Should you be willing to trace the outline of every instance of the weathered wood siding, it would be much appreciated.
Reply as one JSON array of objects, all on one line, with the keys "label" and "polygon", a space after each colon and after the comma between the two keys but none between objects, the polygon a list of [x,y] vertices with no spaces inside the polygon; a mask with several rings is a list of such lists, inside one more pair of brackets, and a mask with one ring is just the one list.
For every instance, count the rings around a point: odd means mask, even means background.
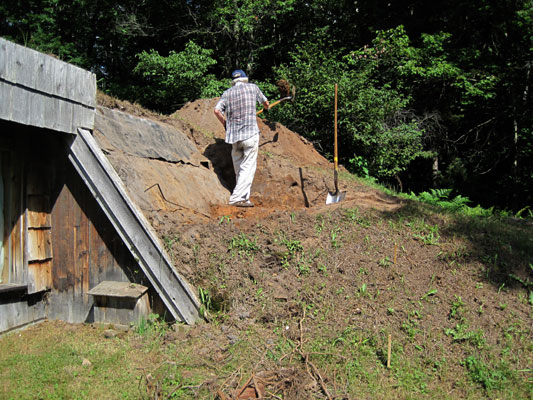
[{"label": "weathered wood siding", "polygon": [[46,128],[67,133],[76,134],[79,127],[93,129],[96,100],[96,79],[95,74],[49,56],[0,38],[0,119],[38,127]]},{"label": "weathered wood siding", "polygon": [[9,291],[4,291],[0,290],[0,333],[4,332],[29,324],[42,320],[46,317],[45,302],[43,299],[45,292],[38,293],[33,295],[29,295],[23,290],[19,290],[15,292]]},{"label": "weathered wood siding", "polygon": [[16,134],[12,125],[8,124],[2,124],[0,121],[0,151],[2,151],[2,168],[4,195],[3,205],[4,219],[4,230],[3,247],[4,267],[2,271],[2,277],[1,281],[5,283],[25,283],[27,279],[27,272],[25,268],[25,255],[24,248],[26,227],[24,218],[21,218],[24,212],[24,190],[23,181],[24,161],[18,154],[16,150]]},{"label": "weathered wood siding", "polygon": [[[6,184],[4,212],[5,216],[4,243],[10,249],[4,258],[9,271],[6,275],[7,282],[27,285],[26,297],[8,299],[7,293],[0,302],[0,319],[5,319],[9,330],[16,322],[28,323],[33,316],[42,318],[44,310],[31,304],[25,304],[25,299],[47,293],[47,317],[72,322],[90,321],[94,318],[93,299],[87,292],[102,281],[136,282],[150,286],[133,257],[67,157],[67,137],[16,124],[0,122],[0,146],[2,150],[3,176],[10,184]],[[11,315],[9,320],[1,316]]]},{"label": "weathered wood siding", "polygon": [[64,156],[56,172],[56,181],[62,183],[56,184],[53,205],[51,210],[52,240],[52,252],[54,256],[52,266],[52,290],[50,296],[49,318],[65,320],[71,322],[83,322],[92,319],[93,298],[87,292],[103,280],[125,282],[142,280],[140,275],[135,273],[137,264],[104,214],[82,180]]}]

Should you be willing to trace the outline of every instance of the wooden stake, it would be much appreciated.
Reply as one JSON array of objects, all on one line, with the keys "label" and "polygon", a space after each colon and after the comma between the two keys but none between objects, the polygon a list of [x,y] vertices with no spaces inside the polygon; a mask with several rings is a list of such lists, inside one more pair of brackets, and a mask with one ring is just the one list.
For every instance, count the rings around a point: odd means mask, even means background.
[{"label": "wooden stake", "polygon": [[396,264],[397,258],[397,245],[395,242],[394,247],[393,260],[393,264]]},{"label": "wooden stake", "polygon": [[388,337],[388,347],[387,364],[387,368],[390,369],[391,365],[391,345],[392,343],[391,338],[391,334],[389,334]]}]

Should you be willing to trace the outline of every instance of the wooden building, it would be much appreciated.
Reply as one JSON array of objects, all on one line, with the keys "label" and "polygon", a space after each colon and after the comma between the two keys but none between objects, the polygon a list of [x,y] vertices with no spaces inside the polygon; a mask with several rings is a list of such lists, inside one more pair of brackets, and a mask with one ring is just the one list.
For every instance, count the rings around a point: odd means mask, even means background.
[{"label": "wooden building", "polygon": [[198,317],[199,305],[193,291],[175,270],[155,234],[142,214],[131,201],[118,176],[92,138],[96,100],[96,83],[94,74],[40,53],[0,38],[0,333],[48,318],[74,322],[101,322],[122,323],[135,322],[140,316],[155,312],[172,319],[193,323]]}]

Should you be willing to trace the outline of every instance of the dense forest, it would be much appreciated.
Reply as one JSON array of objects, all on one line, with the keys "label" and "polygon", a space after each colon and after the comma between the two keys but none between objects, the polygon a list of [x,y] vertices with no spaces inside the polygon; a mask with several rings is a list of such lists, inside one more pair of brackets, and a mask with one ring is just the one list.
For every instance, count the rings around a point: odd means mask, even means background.
[{"label": "dense forest", "polygon": [[171,113],[192,99],[218,96],[229,84],[229,74],[235,67],[245,70],[273,101],[279,96],[275,83],[284,78],[296,87],[295,101],[272,109],[268,116],[307,137],[328,157],[332,153],[334,83],[338,83],[339,162],[356,174],[375,179],[400,191],[415,193],[433,188],[453,189],[452,195],[468,197],[473,204],[531,214],[533,199],[533,98],[531,93],[533,52],[533,0],[424,1],[264,0],[68,0],[3,0],[0,4],[0,36],[59,58],[95,72],[100,90],[163,113]]}]

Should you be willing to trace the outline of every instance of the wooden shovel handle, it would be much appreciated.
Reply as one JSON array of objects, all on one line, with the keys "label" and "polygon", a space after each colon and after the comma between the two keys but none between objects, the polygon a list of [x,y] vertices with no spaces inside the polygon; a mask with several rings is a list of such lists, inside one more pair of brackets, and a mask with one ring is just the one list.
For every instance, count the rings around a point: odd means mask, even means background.
[{"label": "wooden shovel handle", "polygon": [[334,106],[334,162],[335,170],[338,170],[338,150],[337,129],[337,101],[338,87],[337,83],[335,83],[335,87]]},{"label": "wooden shovel handle", "polygon": [[335,193],[337,194],[339,193],[338,184],[338,151],[337,128],[337,102],[338,86],[336,82],[335,84],[334,109],[334,181]]},{"label": "wooden shovel handle", "polygon": [[[278,100],[269,105],[269,109],[275,106],[284,101],[291,100],[292,100],[292,97],[290,96]],[[261,113],[265,110],[263,109],[262,109],[258,111],[257,110],[256,115],[262,114]]]}]

